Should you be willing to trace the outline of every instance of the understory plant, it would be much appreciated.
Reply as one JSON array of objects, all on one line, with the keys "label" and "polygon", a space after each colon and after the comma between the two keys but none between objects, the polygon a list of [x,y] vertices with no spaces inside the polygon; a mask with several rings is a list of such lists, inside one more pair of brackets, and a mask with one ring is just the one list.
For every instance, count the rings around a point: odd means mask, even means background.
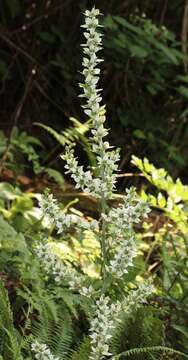
[{"label": "understory plant", "polygon": [[166,329],[167,335],[175,345],[183,350],[187,350],[188,331],[186,326],[188,318],[188,263],[187,259],[188,251],[188,241],[187,237],[188,229],[188,212],[187,208],[188,200],[188,186],[183,184],[179,178],[174,180],[164,168],[157,168],[145,158],[142,160],[133,155],[132,162],[137,167],[148,182],[148,188],[142,189],[140,195],[143,200],[149,202],[155,212],[156,221],[155,225],[149,221],[142,226],[146,230],[140,235],[145,239],[144,244],[146,250],[147,245],[149,250],[146,257],[146,262],[152,266],[154,262],[153,270],[157,275],[158,289],[161,289],[159,298],[160,308],[167,308],[170,315],[168,319],[168,326]]},{"label": "understory plant", "polygon": [[[131,288],[125,279],[137,254],[136,239],[134,225],[139,223],[142,218],[147,216],[149,209],[146,203],[138,199],[134,188],[127,189],[120,204],[115,207],[108,205],[115,195],[119,156],[119,151],[112,148],[106,138],[109,131],[105,126],[105,107],[102,103],[101,90],[98,86],[100,78],[100,70],[98,66],[102,61],[97,55],[98,51],[102,49],[102,34],[96,29],[100,27],[98,18],[100,11],[94,8],[90,11],[86,10],[85,15],[85,24],[83,25],[85,41],[83,45],[83,72],[84,82],[80,84],[82,91],[81,97],[86,99],[83,109],[91,121],[91,133],[90,140],[93,152],[96,158],[96,167],[85,170],[74,155],[74,149],[69,146],[62,158],[66,163],[65,168],[75,182],[77,188],[97,199],[100,209],[100,215],[97,221],[79,217],[75,214],[65,214],[51,194],[44,194],[40,202],[40,206],[44,216],[48,223],[57,234],[64,236],[66,232],[75,229],[81,234],[88,229],[94,233],[100,244],[100,255],[99,259],[100,271],[98,278],[89,278],[83,271],[79,271],[70,262],[61,260],[52,252],[52,245],[45,236],[36,248],[36,253],[46,274],[53,277],[56,283],[61,287],[67,287],[73,292],[79,293],[84,299],[88,299],[90,306],[88,336],[86,340],[89,344],[86,357],[73,356],[72,359],[101,360],[107,358],[120,358],[122,354],[113,354],[111,343],[122,314],[129,313],[143,303],[153,290],[153,286],[150,281],[142,282]],[[37,339],[32,342],[31,349],[36,359],[45,360],[59,360],[52,353],[46,344]],[[159,351],[163,348],[158,346],[145,351]],[[165,347],[164,352],[169,350]],[[138,350],[134,349],[133,353]],[[126,355],[126,351],[122,355]]]}]

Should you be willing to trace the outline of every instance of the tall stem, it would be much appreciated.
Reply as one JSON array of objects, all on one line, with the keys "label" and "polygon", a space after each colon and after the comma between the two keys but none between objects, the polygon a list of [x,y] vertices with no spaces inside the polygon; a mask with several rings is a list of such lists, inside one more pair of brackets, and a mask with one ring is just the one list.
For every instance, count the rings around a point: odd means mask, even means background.
[{"label": "tall stem", "polygon": [[[102,268],[101,270],[103,283],[102,292],[105,292],[107,285],[106,277],[107,273],[106,271],[107,259],[107,253],[106,240],[107,242],[106,233],[106,221],[104,217],[102,215],[101,217],[101,243],[102,263]],[[106,215],[107,213],[107,207],[108,209],[107,201],[104,195],[105,194],[102,194],[101,199],[101,215],[104,214]],[[104,183],[105,177],[105,167],[103,163],[100,168],[100,177],[102,182]],[[102,151],[101,152],[100,156],[102,157],[103,156]]]},{"label": "tall stem", "polygon": [[[101,227],[101,243],[102,261],[102,274],[103,282],[105,282],[106,276],[106,264],[107,260],[106,247],[106,223],[105,218],[104,220],[102,216]],[[106,201],[104,197],[102,197],[101,200],[101,214],[106,214],[106,212],[107,206]]]}]

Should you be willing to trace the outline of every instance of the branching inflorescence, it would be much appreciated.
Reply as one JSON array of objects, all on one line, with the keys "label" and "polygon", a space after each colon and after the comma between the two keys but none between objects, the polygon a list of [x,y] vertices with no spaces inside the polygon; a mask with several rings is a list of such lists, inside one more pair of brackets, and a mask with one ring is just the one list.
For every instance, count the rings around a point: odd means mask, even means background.
[{"label": "branching inflorescence", "polygon": [[80,86],[83,92],[80,96],[87,100],[83,106],[85,114],[90,118],[92,123],[91,134],[92,149],[96,156],[97,165],[93,174],[91,170],[84,171],[83,166],[79,165],[72,148],[67,148],[65,153],[62,157],[66,162],[65,168],[75,182],[77,188],[98,198],[101,206],[101,216],[99,221],[94,220],[90,222],[75,215],[66,214],[61,211],[55,199],[50,195],[44,195],[40,203],[43,214],[48,217],[49,222],[56,227],[58,233],[62,233],[72,226],[82,230],[91,229],[99,236],[101,247],[101,290],[95,291],[91,284],[88,288],[84,284],[84,277],[73,272],[69,265],[61,263],[51,251],[49,244],[38,245],[37,252],[46,272],[54,276],[55,280],[60,284],[67,281],[71,289],[76,289],[83,295],[88,296],[93,295],[96,299],[94,306],[94,316],[91,321],[90,332],[91,351],[89,360],[101,360],[106,356],[110,356],[110,342],[116,322],[121,311],[130,311],[131,307],[143,302],[152,291],[152,286],[145,284],[139,287],[137,291],[131,290],[128,296],[120,301],[113,302],[108,295],[110,279],[120,280],[128,272],[128,268],[133,265],[133,260],[136,255],[136,249],[134,225],[140,222],[141,217],[146,217],[149,210],[146,204],[138,200],[134,189],[127,190],[123,203],[115,208],[109,208],[108,201],[114,195],[119,157],[119,151],[113,149],[105,139],[109,131],[104,127],[105,119],[105,106],[101,104],[102,100],[101,91],[98,87],[100,71],[98,65],[103,61],[97,57],[97,53],[102,47],[102,34],[98,32],[99,24],[98,18],[100,11],[94,8],[90,11],[85,12],[84,36],[86,40],[83,46],[83,71],[84,81]]}]

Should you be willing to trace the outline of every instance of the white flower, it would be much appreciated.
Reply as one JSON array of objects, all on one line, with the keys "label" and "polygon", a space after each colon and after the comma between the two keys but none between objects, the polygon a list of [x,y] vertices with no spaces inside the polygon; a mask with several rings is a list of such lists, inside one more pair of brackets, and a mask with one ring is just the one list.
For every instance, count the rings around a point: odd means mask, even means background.
[{"label": "white flower", "polygon": [[135,239],[133,235],[132,234],[132,238],[131,235],[127,238],[129,240],[124,239],[120,242],[116,250],[115,254],[113,258],[110,262],[109,266],[106,267],[109,272],[113,275],[118,278],[121,278],[124,274],[128,273],[128,268],[133,265],[133,258],[137,255],[136,248]]},{"label": "white flower", "polygon": [[122,307],[123,311],[129,312],[132,306],[134,309],[140,306],[140,304],[145,303],[148,296],[152,294],[154,291],[154,287],[150,280],[145,282],[138,287],[138,289],[129,291],[128,295],[124,300],[122,303]]},{"label": "white flower", "polygon": [[136,250],[136,240],[135,236],[134,225],[140,222],[141,217],[147,216],[148,212],[148,206],[144,203],[137,200],[136,193],[134,188],[130,188],[130,189],[126,191],[126,195],[123,202],[119,207],[110,209],[108,213],[101,215],[106,224],[106,232],[108,251],[111,256],[108,266],[107,264],[105,269],[115,277],[120,278],[128,272],[128,268],[133,265],[133,260],[137,253]]},{"label": "white flower", "polygon": [[89,297],[91,297],[95,292],[95,291],[92,285],[89,285],[89,287],[84,286],[80,288],[79,293],[84,296]]},{"label": "white flower", "polygon": [[89,297],[94,294],[95,291],[91,284],[88,288],[85,285],[85,276],[76,272],[74,268],[67,264],[62,262],[53,252],[50,244],[46,243],[44,244],[40,243],[36,248],[36,254],[40,261],[41,265],[47,274],[53,276],[55,281],[60,285],[64,282],[67,282],[71,290],[78,291],[82,295]]},{"label": "white flower", "polygon": [[80,84],[80,86],[83,92],[80,96],[85,98],[87,102],[83,106],[85,114],[91,118],[92,122],[92,127],[91,131],[92,135],[92,148],[94,153],[96,154],[98,177],[94,179],[90,171],[84,171],[82,166],[78,165],[78,161],[74,156],[73,150],[69,148],[66,149],[66,153],[62,157],[66,162],[65,168],[75,182],[77,188],[100,198],[111,198],[115,187],[116,179],[117,163],[119,160],[119,153],[110,149],[109,143],[103,139],[108,135],[108,129],[104,128],[105,117],[104,113],[105,109],[105,105],[101,105],[102,100],[101,91],[97,86],[99,81],[100,70],[98,66],[102,59],[98,59],[97,54],[100,49],[101,51],[102,39],[102,34],[96,30],[100,26],[97,17],[100,13],[97,9],[93,8],[90,12],[88,9],[85,13],[86,16],[85,23],[82,27],[85,29],[84,34],[86,41],[82,46],[84,55],[82,65],[83,65],[83,69],[82,73],[84,77],[84,82]]},{"label": "white flower", "polygon": [[45,345],[47,344],[42,344],[37,341],[36,341],[31,345],[31,349],[34,353],[37,360],[61,360],[57,357],[54,357],[51,352],[49,348]]},{"label": "white flower", "polygon": [[103,295],[101,295],[100,299],[96,301],[95,308],[95,316],[91,321],[90,332],[91,348],[91,352],[89,360],[100,360],[107,356],[113,355],[109,351],[109,344],[112,337],[112,333],[115,326],[115,322],[118,318],[118,316],[121,310],[121,304],[118,302],[114,304],[110,304],[110,298]]},{"label": "white flower", "polygon": [[36,254],[39,259],[41,264],[45,271],[48,275],[53,275],[56,282],[59,284],[69,275],[70,270],[69,270],[67,265],[64,265],[62,261],[58,259],[56,255],[53,252],[50,244],[49,243],[45,243],[45,244],[40,243],[36,248]]},{"label": "white flower", "polygon": [[[46,216],[51,225],[55,225],[59,234],[64,232],[67,228],[74,227],[85,230],[86,229],[91,229],[94,231],[98,231],[98,222],[95,220],[89,222],[85,218],[78,216],[74,214],[66,214],[59,208],[56,198],[55,200],[52,194],[46,194],[41,196],[41,200],[39,201],[39,205],[42,211],[44,217],[45,216]],[[89,174],[86,173],[86,178],[89,183],[90,181]]]}]

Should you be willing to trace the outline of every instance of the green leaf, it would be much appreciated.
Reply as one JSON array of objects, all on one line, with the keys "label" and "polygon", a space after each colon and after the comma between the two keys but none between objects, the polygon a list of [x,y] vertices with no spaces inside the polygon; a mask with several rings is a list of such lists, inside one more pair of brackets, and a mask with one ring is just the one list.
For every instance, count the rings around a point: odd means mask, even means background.
[{"label": "green leaf", "polygon": [[186,337],[187,340],[188,338],[188,330],[185,326],[181,325],[172,325],[173,328],[178,331]]},{"label": "green leaf", "polygon": [[122,352],[122,353],[112,357],[112,360],[117,360],[121,358],[121,356],[129,357],[132,356],[147,353],[154,352],[163,352],[171,354],[175,354],[183,356],[183,357],[188,359],[188,355],[185,354],[179,351],[168,347],[162,346],[151,346],[153,347],[149,347],[137,348],[131,349],[124,352]]},{"label": "green leaf", "polygon": [[180,118],[183,118],[187,116],[188,114],[188,108],[187,108],[181,113]]},{"label": "green leaf", "polygon": [[179,63],[178,58],[177,60],[177,56],[173,51],[173,49],[169,48],[161,43],[160,42],[156,42],[155,44],[156,48],[157,48],[162,51],[173,64],[178,65]]},{"label": "green leaf", "polygon": [[11,306],[9,300],[8,294],[2,281],[0,279],[0,300],[1,298],[0,305],[0,321],[1,349],[1,353],[6,360],[10,359],[13,360],[23,360],[21,353],[20,345],[17,338],[17,333],[15,327],[14,329],[13,316],[11,309]]},{"label": "green leaf", "polygon": [[107,28],[112,29],[110,30],[115,30],[117,29],[117,25],[113,19],[114,18],[110,15],[109,15],[107,16],[106,16],[103,22],[103,25]]},{"label": "green leaf", "polygon": [[26,245],[25,240],[23,234],[20,233],[20,234],[16,232],[14,228],[6,221],[0,216],[0,242],[3,247],[9,248],[11,247],[16,250],[21,250],[19,251],[25,252],[26,248]]},{"label": "green leaf", "polygon": [[146,135],[145,134],[142,130],[138,129],[134,130],[133,134],[136,138],[141,139],[146,139]]},{"label": "green leaf", "polygon": [[148,195],[148,198],[152,206],[157,207],[157,198],[156,200],[155,196],[151,195]]},{"label": "green leaf", "polygon": [[161,208],[165,208],[166,204],[166,200],[164,196],[160,193],[159,193],[157,198],[158,204]]},{"label": "green leaf", "polygon": [[179,75],[178,74],[176,78],[179,80],[188,84],[188,75],[183,75],[185,76]]},{"label": "green leaf", "polygon": [[85,338],[82,342],[79,347],[75,352],[74,350],[70,360],[88,360],[89,358],[90,353],[91,349],[90,339],[89,338]]},{"label": "green leaf", "polygon": [[147,85],[146,87],[150,94],[151,92],[152,95],[156,95],[157,93],[157,92],[154,86],[150,85]]},{"label": "green leaf", "polygon": [[133,45],[129,47],[131,48],[130,49],[132,56],[136,56],[135,57],[143,59],[144,58],[148,56],[148,51],[144,49],[144,48],[137,45]]},{"label": "green leaf", "polygon": [[64,178],[60,172],[54,169],[50,168],[45,168],[44,170],[49,176],[50,177],[59,185],[60,185],[61,188],[64,188],[65,181]]},{"label": "green leaf", "polygon": [[13,200],[17,198],[17,197],[21,195],[21,191],[20,193],[19,189],[15,189],[11,184],[5,182],[1,182],[3,183],[0,183],[0,198],[2,199]]},{"label": "green leaf", "polygon": [[138,35],[142,35],[145,33],[137,26],[135,26],[131,24],[126,20],[125,19],[125,18],[118,16],[113,16],[113,19],[118,23],[124,27],[125,27]]},{"label": "green leaf", "polygon": [[177,91],[186,98],[188,98],[188,87],[183,86],[179,86],[181,87],[177,88]]}]

